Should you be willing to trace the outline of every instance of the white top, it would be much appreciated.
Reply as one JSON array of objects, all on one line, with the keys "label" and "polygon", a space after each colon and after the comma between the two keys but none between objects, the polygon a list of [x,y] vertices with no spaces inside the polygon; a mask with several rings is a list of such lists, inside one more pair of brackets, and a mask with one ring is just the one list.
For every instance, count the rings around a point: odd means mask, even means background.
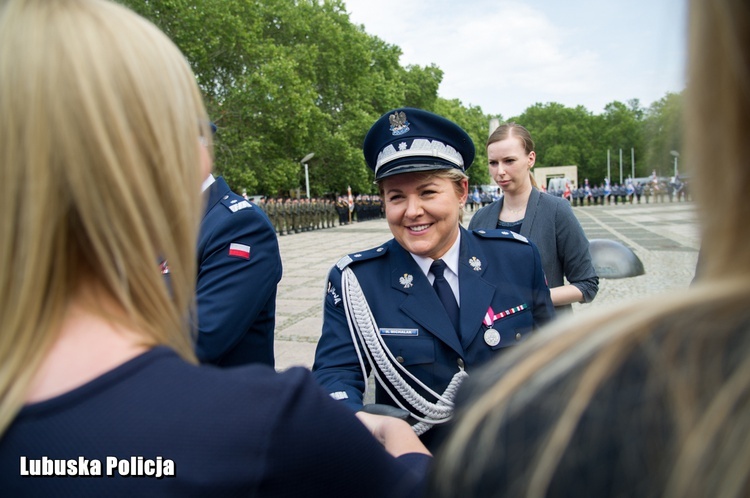
[{"label": "white top", "polygon": [[211,174],[209,174],[209,175],[204,181],[202,184],[202,190],[200,191],[205,192],[215,181],[215,177]]}]

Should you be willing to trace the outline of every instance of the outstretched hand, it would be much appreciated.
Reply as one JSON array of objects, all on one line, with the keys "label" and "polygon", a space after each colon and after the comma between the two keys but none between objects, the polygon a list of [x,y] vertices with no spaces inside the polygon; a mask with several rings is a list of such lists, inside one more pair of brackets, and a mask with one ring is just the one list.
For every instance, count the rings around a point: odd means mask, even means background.
[{"label": "outstretched hand", "polygon": [[388,416],[376,415],[360,411],[355,414],[359,419],[392,456],[397,457],[409,453],[420,453],[431,455],[431,454],[413,431],[408,423],[400,419]]}]

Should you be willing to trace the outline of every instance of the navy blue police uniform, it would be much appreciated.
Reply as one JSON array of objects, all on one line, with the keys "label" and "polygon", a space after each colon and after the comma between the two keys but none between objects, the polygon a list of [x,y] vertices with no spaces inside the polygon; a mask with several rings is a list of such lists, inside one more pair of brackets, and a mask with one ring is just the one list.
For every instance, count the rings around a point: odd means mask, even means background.
[{"label": "navy blue police uniform", "polygon": [[[554,314],[538,251],[535,246],[522,236],[506,230],[469,231],[462,228],[459,257],[460,329],[457,333],[429,281],[411,255],[393,239],[374,249],[345,256],[329,273],[324,309],[323,333],[317,347],[314,375],[327,391],[356,409],[362,406],[365,383],[350,332],[343,304],[342,271],[348,267],[354,271],[379,328],[378,332],[397,361],[433,390],[442,393],[459,368],[468,371],[490,359],[494,355],[526,339],[533,330],[553,318]],[[376,389],[376,403],[395,405],[379,384]],[[484,335],[490,328],[499,332],[499,342],[489,345]]]},{"label": "navy blue police uniform", "polygon": [[204,193],[207,197],[206,211],[201,225],[198,246],[197,304],[198,326],[196,352],[200,362],[223,366],[229,366],[252,363],[261,363],[274,366],[273,344],[277,287],[282,275],[282,266],[276,234],[265,213],[255,205],[231,191],[222,177],[218,177]]},{"label": "navy blue police uniform", "polygon": [[[373,371],[377,379],[375,403],[403,408],[412,413],[421,434],[434,423],[443,425],[450,419],[451,399],[463,376],[507,348],[525,340],[531,332],[554,317],[554,310],[536,246],[520,235],[507,230],[468,231],[459,226],[458,266],[459,324],[456,328],[428,278],[412,256],[395,238],[378,247],[344,257],[329,271],[322,334],[318,344],[313,371],[315,377],[332,397],[357,409],[362,407],[367,376]],[[475,147],[468,135],[454,123],[422,110],[406,108],[389,112],[378,120],[367,135],[364,146],[365,157],[377,180],[396,174],[456,168],[463,172],[473,159]],[[424,433],[423,440],[428,445],[435,434],[434,429]]]}]

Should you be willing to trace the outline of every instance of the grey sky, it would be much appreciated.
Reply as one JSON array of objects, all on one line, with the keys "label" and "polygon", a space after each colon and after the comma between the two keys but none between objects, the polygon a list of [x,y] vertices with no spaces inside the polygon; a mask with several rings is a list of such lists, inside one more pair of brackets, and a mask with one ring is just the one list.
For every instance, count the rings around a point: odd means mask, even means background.
[{"label": "grey sky", "polygon": [[605,105],[616,100],[624,102],[636,98],[646,107],[669,92],[680,92],[685,86],[686,0],[441,0],[344,0],[353,23],[364,25],[365,31],[402,48],[401,64],[427,65],[433,62],[445,72],[439,91],[441,97],[460,100],[463,104],[480,106],[486,114],[500,114],[506,119],[522,113],[527,107],[536,103],[558,102],[569,107],[582,105],[595,114],[601,113]]}]

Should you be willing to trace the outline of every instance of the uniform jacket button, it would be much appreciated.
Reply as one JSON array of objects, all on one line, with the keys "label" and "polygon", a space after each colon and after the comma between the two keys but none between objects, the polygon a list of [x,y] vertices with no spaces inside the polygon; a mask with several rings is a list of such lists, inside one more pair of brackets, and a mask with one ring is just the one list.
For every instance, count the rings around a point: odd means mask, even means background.
[{"label": "uniform jacket button", "polygon": [[403,363],[404,362],[404,358],[400,355],[396,357],[396,359],[399,363]]},{"label": "uniform jacket button", "polygon": [[517,333],[516,335],[516,339],[519,340],[521,340],[522,336],[522,334],[521,333]]}]

